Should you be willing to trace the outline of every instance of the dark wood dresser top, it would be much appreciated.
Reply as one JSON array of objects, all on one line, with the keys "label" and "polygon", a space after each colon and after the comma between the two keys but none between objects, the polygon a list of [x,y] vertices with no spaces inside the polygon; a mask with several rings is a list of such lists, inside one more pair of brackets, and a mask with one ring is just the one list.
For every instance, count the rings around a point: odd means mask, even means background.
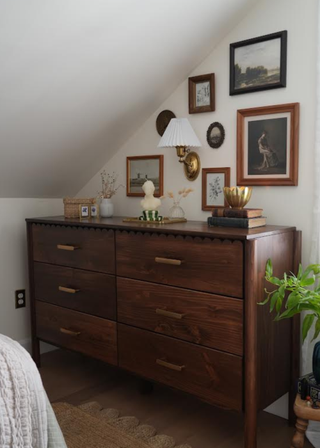
[{"label": "dark wood dresser top", "polygon": [[156,231],[160,233],[169,234],[190,235],[195,236],[200,234],[212,238],[222,238],[247,240],[264,237],[281,233],[290,232],[296,229],[293,227],[269,225],[253,229],[223,228],[225,227],[209,227],[205,221],[189,221],[185,223],[167,224],[138,223],[130,222],[123,222],[124,217],[103,218],[79,219],[68,219],[62,216],[54,216],[56,217],[32,218],[25,219],[27,222],[40,224],[76,226],[83,227],[106,228],[114,229],[150,232]]}]

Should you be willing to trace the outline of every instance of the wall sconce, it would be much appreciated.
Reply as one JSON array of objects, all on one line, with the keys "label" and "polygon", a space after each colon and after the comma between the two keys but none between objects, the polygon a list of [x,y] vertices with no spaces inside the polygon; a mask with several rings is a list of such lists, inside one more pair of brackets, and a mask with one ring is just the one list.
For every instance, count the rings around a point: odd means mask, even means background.
[{"label": "wall sconce", "polygon": [[179,162],[184,164],[184,169],[185,175],[189,181],[194,181],[199,175],[201,165],[200,163],[200,159],[197,153],[190,151],[189,147],[201,147],[201,144],[191,126],[187,118],[179,118],[181,119],[172,118],[158,145],[158,148],[171,148],[175,146]]}]

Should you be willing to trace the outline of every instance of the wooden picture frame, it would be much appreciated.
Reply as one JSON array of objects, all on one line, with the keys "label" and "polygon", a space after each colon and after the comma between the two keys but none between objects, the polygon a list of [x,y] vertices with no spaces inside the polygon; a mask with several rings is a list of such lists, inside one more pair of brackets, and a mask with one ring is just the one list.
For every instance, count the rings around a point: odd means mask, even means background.
[{"label": "wooden picture frame", "polygon": [[[230,167],[225,167],[221,168],[202,168],[202,210],[206,211],[210,211],[214,208],[223,208],[228,207],[228,204],[224,198],[223,189],[224,186],[230,187]],[[213,196],[210,200],[210,194],[209,190],[210,180],[214,182],[212,189]],[[219,179],[219,174],[224,176],[220,176],[220,182],[216,180]]]},{"label": "wooden picture frame", "polygon": [[234,95],[277,88],[286,87],[287,67],[287,31],[282,31],[230,44],[230,95]]},{"label": "wooden picture frame", "polygon": [[237,110],[237,185],[244,186],[294,186],[298,185],[298,162],[299,140],[299,102],[279,105]]},{"label": "wooden picture frame", "polygon": [[[142,190],[142,186],[146,180],[152,180],[156,188],[154,196],[159,197],[163,195],[163,155],[147,155],[145,156],[137,156],[127,157],[127,179],[126,188],[127,196],[134,197],[144,197],[144,194]],[[131,177],[136,176],[138,177]]]},{"label": "wooden picture frame", "polygon": [[188,78],[189,100],[189,114],[208,112],[215,111],[215,73],[207,74]]}]

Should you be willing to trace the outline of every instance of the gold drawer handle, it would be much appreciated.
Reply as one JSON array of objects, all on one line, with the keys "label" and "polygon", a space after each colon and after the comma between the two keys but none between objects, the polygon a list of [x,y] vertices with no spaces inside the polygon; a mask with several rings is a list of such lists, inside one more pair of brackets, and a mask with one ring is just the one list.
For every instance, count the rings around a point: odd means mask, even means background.
[{"label": "gold drawer handle", "polygon": [[175,319],[182,319],[185,315],[186,314],[181,314],[169,311],[162,309],[156,309],[156,314],[157,314],[168,317]]},{"label": "gold drawer handle", "polygon": [[158,263],[163,264],[174,265],[178,266],[182,264],[182,260],[166,258],[159,257],[155,257],[155,262]]},{"label": "gold drawer handle", "polygon": [[58,244],[57,247],[57,249],[61,250],[70,251],[74,251],[80,248],[78,246],[70,245],[66,245]]},{"label": "gold drawer handle", "polygon": [[59,286],[59,291],[71,294],[74,294],[80,291],[79,289],[67,288],[68,287]]},{"label": "gold drawer handle", "polygon": [[61,327],[60,330],[61,333],[66,334],[72,336],[78,336],[82,333],[80,332],[69,330],[65,328]]},{"label": "gold drawer handle", "polygon": [[156,365],[157,364],[164,367],[168,368],[168,369],[180,372],[186,367],[184,365],[180,366],[175,364],[170,363],[161,359],[157,359],[156,361]]}]

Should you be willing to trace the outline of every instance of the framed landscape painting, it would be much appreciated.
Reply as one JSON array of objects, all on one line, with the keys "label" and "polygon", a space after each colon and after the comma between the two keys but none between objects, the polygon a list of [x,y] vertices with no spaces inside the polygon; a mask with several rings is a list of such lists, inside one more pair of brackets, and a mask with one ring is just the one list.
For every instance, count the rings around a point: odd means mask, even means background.
[{"label": "framed landscape painting", "polygon": [[251,92],[282,87],[286,87],[287,44],[287,30],[247,40],[230,44],[230,95],[234,95]]},{"label": "framed landscape painting", "polygon": [[299,103],[286,104],[248,109],[238,110],[237,115],[237,184],[243,186],[262,185],[266,186],[277,185],[293,186],[298,185],[298,159],[299,137]]},{"label": "framed landscape painting", "polygon": [[152,155],[148,156],[141,156],[127,157],[127,196],[139,197],[143,197],[144,193],[142,189],[143,184],[148,180],[153,181],[155,188],[155,197],[159,197],[163,195],[163,155]]},{"label": "framed landscape painting", "polygon": [[214,208],[225,207],[229,207],[224,197],[223,189],[225,186],[230,187],[230,168],[227,167],[223,168],[202,168],[202,210],[210,211]]}]

